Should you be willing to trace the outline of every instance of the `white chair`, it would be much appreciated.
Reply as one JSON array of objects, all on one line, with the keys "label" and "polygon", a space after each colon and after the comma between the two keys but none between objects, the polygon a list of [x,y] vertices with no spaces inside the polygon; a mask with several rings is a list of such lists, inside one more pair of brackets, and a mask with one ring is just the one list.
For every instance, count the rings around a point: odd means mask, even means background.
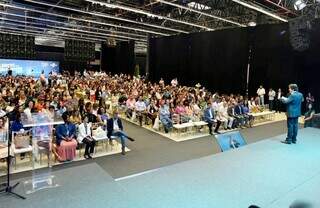
[{"label": "white chair", "polygon": [[[30,158],[30,164],[32,161],[32,155],[33,149],[31,145],[30,144],[30,136],[27,134],[30,132],[25,132],[18,131],[20,132],[12,132],[12,148],[14,156],[15,166],[15,170],[17,166],[17,162],[16,155],[19,155],[24,153],[29,154]],[[25,141],[23,142],[27,143],[28,141],[28,144],[25,144],[24,147],[19,148],[15,146],[17,145],[16,144],[18,139],[21,139],[21,137],[24,137]],[[26,139],[27,138],[29,139]]]}]

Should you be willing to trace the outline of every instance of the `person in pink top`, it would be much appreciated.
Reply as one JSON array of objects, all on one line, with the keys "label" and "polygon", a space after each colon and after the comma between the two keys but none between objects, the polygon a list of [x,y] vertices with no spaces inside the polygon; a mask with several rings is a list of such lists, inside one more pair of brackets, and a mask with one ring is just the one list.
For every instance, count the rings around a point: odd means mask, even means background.
[{"label": "person in pink top", "polygon": [[182,101],[181,100],[175,109],[175,113],[181,115],[185,114],[186,112],[185,106],[184,106]]},{"label": "person in pink top", "polygon": [[136,101],[132,95],[130,95],[126,102],[126,108],[127,106],[126,115],[128,118],[131,118],[135,108],[135,105]]}]

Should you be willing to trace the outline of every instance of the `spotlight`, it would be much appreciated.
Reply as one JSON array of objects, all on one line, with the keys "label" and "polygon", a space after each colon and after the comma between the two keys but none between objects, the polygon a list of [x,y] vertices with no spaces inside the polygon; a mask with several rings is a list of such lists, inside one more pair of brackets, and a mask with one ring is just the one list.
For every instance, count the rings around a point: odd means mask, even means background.
[{"label": "spotlight", "polygon": [[296,0],[294,4],[294,6],[295,10],[299,11],[305,8],[307,5],[304,0]]},{"label": "spotlight", "polygon": [[256,22],[252,21],[248,23],[248,26],[253,27],[257,25]]}]

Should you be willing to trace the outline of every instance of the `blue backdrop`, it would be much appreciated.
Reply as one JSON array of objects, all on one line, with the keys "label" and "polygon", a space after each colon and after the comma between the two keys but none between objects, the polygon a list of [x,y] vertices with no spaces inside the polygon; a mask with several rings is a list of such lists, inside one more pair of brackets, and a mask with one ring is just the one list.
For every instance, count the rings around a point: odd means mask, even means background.
[{"label": "blue backdrop", "polygon": [[8,72],[8,68],[10,67],[13,73],[13,76],[20,75],[39,77],[43,69],[46,76],[47,77],[50,72],[53,71],[57,73],[60,71],[59,64],[59,62],[53,61],[46,61],[26,60],[6,59],[0,59],[0,74],[5,76]]}]

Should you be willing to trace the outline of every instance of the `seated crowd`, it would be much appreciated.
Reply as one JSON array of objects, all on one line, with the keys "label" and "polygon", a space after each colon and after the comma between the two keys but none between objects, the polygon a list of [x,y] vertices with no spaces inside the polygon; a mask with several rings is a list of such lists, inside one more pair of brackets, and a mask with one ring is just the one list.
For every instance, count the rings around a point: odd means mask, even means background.
[{"label": "seated crowd", "polygon": [[213,94],[198,84],[194,87],[180,86],[176,78],[167,86],[162,78],[158,83],[153,83],[143,78],[133,77],[129,75],[114,75],[103,73],[85,72],[83,76],[76,72],[73,76],[69,74],[53,74],[46,78],[42,75],[39,80],[32,77],[21,76],[11,77],[13,76],[0,77],[1,90],[0,95],[0,116],[10,111],[15,110],[10,116],[13,132],[24,128],[21,122],[21,114],[28,119],[32,119],[32,113],[43,113],[51,117],[61,115],[65,123],[55,127],[55,152],[59,161],[72,160],[75,156],[75,150],[80,145],[85,145],[85,158],[91,158],[94,151],[95,141],[92,133],[94,129],[102,129],[112,145],[112,136],[121,139],[122,151],[124,155],[125,140],[130,138],[123,131],[123,126],[118,114],[122,114],[129,119],[137,120],[141,126],[151,124],[155,128],[161,124],[167,134],[172,129],[173,125],[189,122],[203,121],[207,122],[210,134],[212,134],[212,127],[215,126],[214,132],[219,133],[219,128],[229,129],[248,126],[252,127],[253,116],[249,115],[251,111],[260,111],[264,109],[257,104],[255,97],[249,100],[240,95],[225,95]]}]

